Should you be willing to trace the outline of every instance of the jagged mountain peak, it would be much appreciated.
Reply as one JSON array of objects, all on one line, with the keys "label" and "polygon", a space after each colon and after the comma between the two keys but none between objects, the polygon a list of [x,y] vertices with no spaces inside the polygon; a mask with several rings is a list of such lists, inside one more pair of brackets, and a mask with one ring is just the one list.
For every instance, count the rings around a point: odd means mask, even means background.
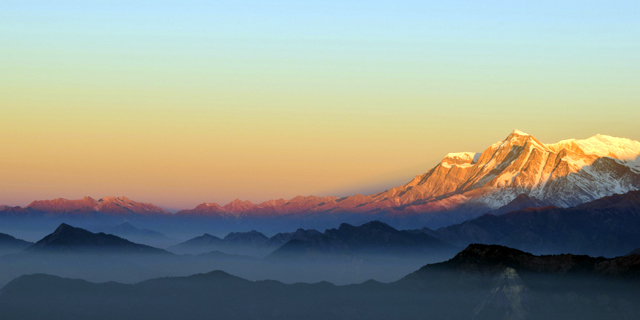
[{"label": "jagged mountain peak", "polygon": [[515,129],[511,132],[510,136],[530,136],[529,134],[517,129]]},{"label": "jagged mountain peak", "polygon": [[243,211],[248,210],[256,206],[256,205],[252,203],[253,202],[247,200],[243,201],[237,198],[235,199],[224,206],[223,205],[223,209],[230,212],[234,212],[234,213]]},{"label": "jagged mountain peak", "polygon": [[54,231],[53,234],[58,234],[67,232],[71,232],[75,230],[82,230],[82,229],[74,227],[65,223],[61,223]]},{"label": "jagged mountain peak", "polygon": [[118,197],[114,196],[108,196],[99,199],[98,202],[125,202],[129,203],[136,202],[131,200],[125,196]]},{"label": "jagged mountain peak", "polygon": [[[571,206],[611,194],[610,191],[623,192],[637,189],[640,185],[635,163],[621,161],[625,159],[636,159],[640,153],[640,143],[627,139],[607,137],[601,135],[583,140],[565,140],[555,144],[544,144],[531,135],[515,130],[507,138],[492,145],[480,154],[477,161],[468,161],[473,153],[467,152],[447,155],[439,165],[404,186],[392,189],[377,196],[381,199],[400,196],[398,203],[405,204],[425,204],[430,202],[432,207],[450,209],[464,202],[476,201],[493,209],[506,205],[521,194],[525,194],[537,200],[560,206]],[[606,159],[618,160],[619,165]],[[635,170],[630,172],[625,166]],[[559,187],[563,183],[567,188]],[[440,206],[434,204],[439,202]]]},{"label": "jagged mountain peak", "polygon": [[72,200],[61,198],[50,200],[40,200],[34,201],[26,207],[35,210],[48,213],[61,214],[75,214],[79,213],[84,214],[96,213],[113,214],[169,214],[169,212],[150,203],[143,203],[134,201],[126,197],[115,197],[111,196],[102,198],[98,200],[85,195],[82,199]]}]

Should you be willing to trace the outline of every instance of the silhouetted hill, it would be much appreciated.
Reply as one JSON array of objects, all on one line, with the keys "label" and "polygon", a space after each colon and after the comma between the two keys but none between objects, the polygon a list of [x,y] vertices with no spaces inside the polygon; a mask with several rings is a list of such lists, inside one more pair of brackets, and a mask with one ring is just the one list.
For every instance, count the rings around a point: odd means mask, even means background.
[{"label": "silhouetted hill", "polygon": [[490,212],[490,214],[496,215],[500,215],[506,213],[512,212],[525,209],[550,206],[549,202],[547,202],[537,199],[531,197],[526,194],[521,194],[504,206]]},{"label": "silhouetted hill", "polygon": [[565,276],[576,275],[602,276],[635,278],[640,279],[640,256],[623,256],[609,259],[602,257],[592,257],[585,255],[562,254],[558,255],[546,255],[538,256],[519,250],[498,245],[472,244],[451,259],[445,262],[428,265],[416,272],[439,269],[469,273],[492,274],[503,272],[505,268],[512,268],[521,273],[533,273]]},{"label": "silhouetted hill", "polygon": [[268,237],[257,231],[253,230],[248,232],[234,232],[230,233],[222,239],[218,237],[207,234],[193,238],[184,242],[168,248],[172,252],[180,254],[199,254],[214,251],[218,251],[231,254],[247,255],[261,257],[271,252],[274,248],[267,245]]},{"label": "silhouetted hill", "polygon": [[306,229],[298,228],[295,232],[285,233],[279,233],[270,238],[267,243],[269,246],[279,247],[283,245],[293,239],[305,241],[312,241],[317,238],[321,238],[323,235],[322,233],[314,229],[310,229],[304,230]]},{"label": "silhouetted hill", "polygon": [[263,234],[255,230],[252,230],[248,232],[234,232],[230,233],[222,239],[226,242],[241,245],[263,245],[269,238]]},{"label": "silhouetted hill", "polygon": [[312,319],[560,319],[636,319],[640,313],[640,280],[637,268],[640,262],[636,257],[622,257],[611,259],[569,255],[551,256],[537,256],[503,246],[471,245],[448,261],[426,266],[399,281],[387,284],[371,281],[356,285],[337,286],[324,282],[312,284],[286,284],[275,281],[250,281],[219,271],[185,277],[158,278],[134,284],[94,283],[39,274],[18,277],[0,290],[0,319],[61,319],[82,318],[154,320],[171,319]]},{"label": "silhouetted hill", "polygon": [[33,243],[19,239],[7,234],[0,233],[0,256],[7,254],[19,252],[33,244]]},{"label": "silhouetted hill", "polygon": [[33,243],[19,239],[16,238],[10,235],[2,233],[0,233],[0,246],[23,246],[25,247],[33,244]]},{"label": "silhouetted hill", "polygon": [[196,237],[171,247],[167,248],[169,251],[182,254],[198,254],[212,251],[217,250],[225,245],[224,240],[218,237],[206,233],[201,236]]},{"label": "silhouetted hill", "polygon": [[54,251],[71,252],[75,251],[80,252],[107,252],[120,253],[169,254],[165,250],[159,249],[144,245],[137,244],[113,235],[102,233],[94,233],[80,228],[76,228],[63,223],[53,232],[26,249],[28,252],[50,252]]},{"label": "silhouetted hill", "polygon": [[326,230],[324,234],[330,238],[338,240],[345,244],[354,251],[365,252],[370,252],[391,251],[395,252],[416,251],[431,251],[436,252],[442,250],[449,250],[453,249],[451,246],[434,237],[424,234],[417,234],[402,230],[398,230],[386,224],[379,221],[372,221],[359,226],[353,226],[349,224],[341,224],[339,228]]},{"label": "silhouetted hill", "polygon": [[138,228],[128,222],[125,222],[115,226],[98,228],[96,231],[115,235],[136,243],[142,243],[153,246],[158,246],[162,247],[176,243],[177,241],[168,237],[162,233],[150,229]]},{"label": "silhouetted hill", "polygon": [[101,232],[112,234],[132,235],[147,236],[152,237],[167,238],[165,235],[159,232],[147,229],[140,229],[134,226],[128,222],[123,223],[116,226],[103,228]]},{"label": "silhouetted hill", "polygon": [[300,229],[294,233],[286,235],[276,235],[276,240],[289,238],[290,240],[281,247],[268,256],[271,258],[290,258],[303,257],[310,254],[339,255],[370,255],[391,254],[396,255],[416,253],[430,254],[441,254],[456,251],[456,248],[424,233],[416,233],[405,231],[400,231],[384,223],[377,221],[372,221],[359,226],[342,223],[338,229],[328,229],[323,234],[318,232]]}]

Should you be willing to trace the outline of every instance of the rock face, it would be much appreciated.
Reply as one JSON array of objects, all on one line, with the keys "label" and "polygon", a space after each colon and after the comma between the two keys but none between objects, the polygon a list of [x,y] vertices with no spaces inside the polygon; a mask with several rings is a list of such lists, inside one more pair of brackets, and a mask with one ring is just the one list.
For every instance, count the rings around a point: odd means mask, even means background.
[{"label": "rock face", "polygon": [[60,199],[35,201],[28,205],[25,209],[30,209],[42,212],[57,214],[88,214],[97,212],[107,214],[117,215],[136,214],[146,215],[151,214],[170,214],[169,212],[152,204],[136,202],[125,197],[107,197],[96,200],[90,197],[84,197],[83,199],[75,200]]},{"label": "rock face", "polygon": [[516,210],[531,206],[552,205],[560,207],[570,207],[617,193],[623,193],[640,189],[640,142],[601,135],[582,140],[566,140],[553,144],[545,144],[528,134],[514,130],[507,138],[492,145],[481,153],[465,152],[447,154],[438,165],[404,185],[373,195],[357,195],[345,198],[327,197],[297,197],[290,200],[272,200],[259,204],[236,200],[224,206],[208,203],[203,204],[192,210],[180,211],[180,215],[208,215],[240,218],[246,216],[271,216],[325,212],[372,213],[384,212],[393,216],[402,216],[415,214],[461,210],[476,211],[478,215],[510,205],[502,211]]},{"label": "rock face", "polygon": [[515,269],[507,267],[495,280],[493,287],[485,300],[482,301],[474,310],[474,319],[495,319],[500,318],[510,320],[521,320],[528,319],[528,293],[529,289],[519,276]]}]

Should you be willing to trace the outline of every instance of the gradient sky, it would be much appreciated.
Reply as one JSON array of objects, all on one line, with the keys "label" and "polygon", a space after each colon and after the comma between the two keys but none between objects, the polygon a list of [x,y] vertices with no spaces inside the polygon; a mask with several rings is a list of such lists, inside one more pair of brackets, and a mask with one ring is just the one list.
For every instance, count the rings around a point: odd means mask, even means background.
[{"label": "gradient sky", "polygon": [[434,166],[447,152],[482,151],[517,128],[549,143],[568,138],[584,138],[600,133],[640,140],[640,4],[636,1],[536,1],[528,5],[517,1],[275,1],[3,1],[0,9],[0,204],[25,205],[35,199],[122,196],[171,208],[189,208],[203,202],[225,203],[235,198],[257,201],[300,195],[345,195],[378,192],[405,182]]}]

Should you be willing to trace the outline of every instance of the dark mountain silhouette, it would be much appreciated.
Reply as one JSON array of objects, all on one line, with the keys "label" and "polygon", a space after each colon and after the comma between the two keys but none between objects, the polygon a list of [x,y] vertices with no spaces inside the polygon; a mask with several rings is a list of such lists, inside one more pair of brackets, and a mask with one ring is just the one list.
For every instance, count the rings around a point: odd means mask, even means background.
[{"label": "dark mountain silhouette", "polygon": [[640,248],[636,249],[635,249],[631,251],[628,255],[640,255]]},{"label": "dark mountain silhouette", "polygon": [[465,246],[472,243],[499,244],[531,252],[545,254],[565,253],[584,254],[595,256],[616,256],[626,254],[632,250],[640,247],[640,230],[636,227],[640,225],[640,191],[633,191],[628,193],[610,196],[570,208],[545,207],[524,209],[498,216],[487,215],[455,225],[435,230],[423,229],[422,232],[458,246]]},{"label": "dark mountain silhouette", "polygon": [[0,256],[7,254],[19,252],[33,244],[33,243],[19,239],[7,234],[0,233]]},{"label": "dark mountain silhouette", "polygon": [[225,242],[241,245],[262,245],[267,242],[269,238],[263,234],[255,230],[252,230],[248,232],[233,232],[224,237]]},{"label": "dark mountain silhouette", "polygon": [[125,222],[118,225],[109,227],[104,227],[96,230],[96,231],[115,235],[137,243],[142,243],[151,245],[162,246],[176,243],[176,241],[159,232],[150,229],[138,228],[128,222]]},{"label": "dark mountain silhouette", "polygon": [[372,221],[359,226],[342,223],[338,229],[329,229],[322,233],[300,229],[294,233],[286,235],[281,234],[274,236],[278,242],[287,238],[291,239],[281,247],[268,256],[271,258],[301,258],[306,254],[341,255],[368,255],[391,254],[395,255],[417,253],[439,254],[457,251],[455,247],[449,245],[438,239],[423,233],[414,233],[406,231],[400,231],[384,223],[377,221]]},{"label": "dark mountain silhouette", "polygon": [[134,235],[148,236],[155,237],[167,238],[165,235],[159,232],[148,229],[140,229],[134,226],[128,222],[124,222],[124,223],[111,227],[102,228],[102,232],[113,234]]},{"label": "dark mountain silhouette", "polygon": [[224,253],[248,255],[261,257],[271,252],[274,248],[267,246],[268,237],[257,231],[253,230],[248,232],[234,232],[230,233],[222,239],[218,237],[209,234],[205,234],[168,248],[170,251],[181,254],[199,254],[214,251],[219,251]]},{"label": "dark mountain silhouette", "polygon": [[0,245],[5,246],[24,246],[24,247],[34,244],[32,243],[24,240],[18,239],[10,235],[2,233],[0,233]]},{"label": "dark mountain silhouette", "polygon": [[129,253],[150,254],[169,254],[165,250],[159,249],[144,245],[134,243],[122,238],[113,235],[102,233],[93,233],[84,229],[73,227],[63,223],[53,232],[26,249],[29,252],[93,252]]},{"label": "dark mountain silhouette", "polygon": [[401,251],[435,251],[453,249],[449,245],[435,238],[425,234],[415,234],[410,232],[398,230],[386,224],[379,221],[372,221],[359,226],[354,226],[347,224],[341,224],[339,228],[325,231],[325,235],[333,239],[339,240],[354,250],[362,252],[379,252],[384,250],[396,252]]},{"label": "dark mountain silhouette", "polygon": [[527,252],[503,246],[497,245],[471,244],[453,258],[445,262],[427,265],[408,277],[410,277],[434,270],[443,270],[460,272],[470,274],[488,275],[492,276],[500,274],[507,268],[515,269],[519,274],[534,274],[560,276],[566,277],[576,275],[583,275],[587,276],[636,279],[640,280],[640,256],[622,256],[614,258],[592,257],[585,255],[562,254],[558,255],[545,255],[537,256]]},{"label": "dark mountain silhouette", "polygon": [[0,290],[0,318],[41,319],[97,318],[108,319],[209,319],[213,316],[217,319],[483,319],[599,319],[636,318],[640,313],[640,280],[637,272],[640,260],[637,256],[610,259],[571,255],[539,256],[501,246],[471,245],[446,262],[426,266],[396,282],[385,284],[370,280],[358,285],[337,286],[324,282],[312,284],[285,284],[275,281],[250,281],[219,271],[185,277],[163,278],[144,281],[136,284],[94,283],[39,274],[18,277]]},{"label": "dark mountain silhouette", "polygon": [[218,237],[206,233],[201,236],[196,237],[171,247],[167,248],[170,251],[182,254],[196,254],[209,252],[217,250],[220,248],[225,246],[224,240]]},{"label": "dark mountain silhouette", "polygon": [[276,247],[279,247],[294,239],[298,240],[307,241],[312,241],[317,238],[324,236],[322,233],[314,229],[310,229],[304,230],[306,229],[298,228],[295,232],[285,233],[279,233],[270,238],[267,242],[268,245]]},{"label": "dark mountain silhouette", "polygon": [[331,238],[323,234],[319,233],[309,236],[308,234],[303,237],[294,237],[276,250],[267,256],[266,259],[272,261],[276,260],[283,261],[301,261],[316,260],[323,261],[337,258],[348,259],[357,254],[345,244],[336,239]]}]

